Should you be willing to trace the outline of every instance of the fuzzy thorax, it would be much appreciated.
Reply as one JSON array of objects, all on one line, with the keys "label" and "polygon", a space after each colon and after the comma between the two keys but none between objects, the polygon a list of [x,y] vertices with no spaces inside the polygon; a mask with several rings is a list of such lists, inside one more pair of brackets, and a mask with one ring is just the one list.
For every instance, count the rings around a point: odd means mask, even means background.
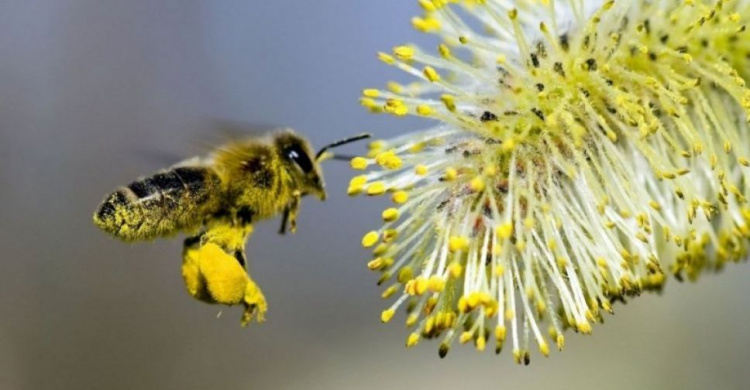
[{"label": "fuzzy thorax", "polygon": [[[535,340],[543,356],[549,353],[551,343],[562,349],[566,327],[587,335],[615,300],[662,288],[668,274],[695,279],[702,271],[719,269],[727,262],[745,258],[748,247],[750,208],[745,201],[750,191],[750,143],[746,140],[750,92],[746,87],[750,46],[745,29],[750,9],[745,1],[678,1],[674,0],[601,2],[565,1],[520,2],[514,9],[505,1],[420,0],[425,15],[412,19],[415,29],[437,35],[441,40],[436,55],[406,44],[378,57],[420,80],[407,85],[390,82],[387,89],[366,89],[360,102],[374,112],[400,116],[415,115],[439,122],[434,128],[372,143],[369,155],[352,159],[352,168],[366,172],[351,179],[349,194],[390,195],[395,205],[383,212],[383,226],[364,235],[362,245],[374,251],[369,267],[382,273],[380,282],[388,286],[382,296],[396,300],[381,316],[386,323],[402,305],[408,310],[407,325],[415,329],[406,342],[410,347],[423,338],[442,338],[441,356],[455,340],[474,343],[481,351],[492,337],[498,352],[509,338],[516,361],[528,362],[529,339]],[[483,32],[471,28],[481,24]]]}]

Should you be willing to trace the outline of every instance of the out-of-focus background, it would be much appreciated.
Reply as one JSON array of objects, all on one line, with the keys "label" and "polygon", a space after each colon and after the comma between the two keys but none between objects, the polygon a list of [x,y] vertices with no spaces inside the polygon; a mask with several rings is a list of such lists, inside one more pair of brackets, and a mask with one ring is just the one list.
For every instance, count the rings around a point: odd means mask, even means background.
[{"label": "out-of-focus background", "polygon": [[622,307],[589,337],[568,334],[566,350],[544,360],[534,350],[531,367],[515,366],[510,354],[478,353],[468,346],[455,346],[446,359],[438,359],[436,343],[422,342],[416,349],[406,350],[402,315],[388,325],[380,324],[381,292],[367,268],[368,254],[359,247],[361,234],[378,225],[382,202],[347,198],[348,164],[329,162],[325,167],[331,199],[324,203],[305,198],[296,235],[279,237],[277,221],[260,224],[248,248],[252,274],[263,288],[270,305],[267,323],[241,329],[238,308],[223,309],[194,301],[186,294],[180,275],[181,239],[131,245],[109,238],[91,224],[91,215],[105,194],[130,181],[198,151],[193,145],[207,136],[206,118],[297,128],[317,145],[364,130],[386,137],[430,123],[368,114],[357,102],[362,87],[383,86],[388,79],[410,80],[377,61],[374,53],[404,42],[418,42],[432,48],[436,42],[411,30],[409,19],[419,11],[415,1],[395,0],[368,1],[148,0],[109,1],[79,0],[0,0],[0,389],[306,389],[459,388],[666,389],[746,389],[750,380],[750,302],[750,264],[729,267],[723,274],[707,276],[697,284],[670,283],[662,296],[644,296]]}]

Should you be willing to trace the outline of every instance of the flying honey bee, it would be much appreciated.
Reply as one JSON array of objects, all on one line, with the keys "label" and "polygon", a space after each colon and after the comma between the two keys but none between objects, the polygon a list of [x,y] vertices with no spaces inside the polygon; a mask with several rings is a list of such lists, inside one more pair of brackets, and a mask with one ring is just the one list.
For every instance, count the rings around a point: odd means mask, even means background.
[{"label": "flying honey bee", "polygon": [[190,236],[184,241],[182,273],[189,295],[204,302],[245,306],[241,324],[246,325],[255,317],[262,322],[267,308],[264,295],[246,271],[245,245],[253,230],[253,223],[282,214],[280,234],[296,231],[296,220],[302,197],[309,194],[325,201],[326,193],[320,163],[328,155],[327,150],[369,137],[369,134],[362,134],[329,144],[314,155],[310,142],[290,129],[275,131],[267,136],[232,142],[217,149],[207,156],[190,159],[151,176],[142,178],[113,192],[100,205],[93,218],[95,225],[106,232],[124,241],[146,241],[175,235],[184,232]]}]

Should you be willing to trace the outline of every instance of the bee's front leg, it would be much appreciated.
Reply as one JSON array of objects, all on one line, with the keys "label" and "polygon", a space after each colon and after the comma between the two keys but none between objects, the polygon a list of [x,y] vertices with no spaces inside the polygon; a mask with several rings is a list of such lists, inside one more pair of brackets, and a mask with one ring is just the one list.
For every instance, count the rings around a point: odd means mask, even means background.
[{"label": "bee's front leg", "polygon": [[295,233],[297,229],[297,224],[296,220],[298,211],[300,207],[301,201],[301,193],[298,191],[294,191],[292,195],[292,199],[288,205],[285,208],[283,212],[281,226],[278,234],[286,234],[287,224],[289,225],[289,230],[293,233]]}]

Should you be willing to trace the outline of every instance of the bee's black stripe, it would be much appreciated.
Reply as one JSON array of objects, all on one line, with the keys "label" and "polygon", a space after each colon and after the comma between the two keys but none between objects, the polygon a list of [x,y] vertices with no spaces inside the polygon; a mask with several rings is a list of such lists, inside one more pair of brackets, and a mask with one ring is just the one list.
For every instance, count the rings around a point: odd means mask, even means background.
[{"label": "bee's black stripe", "polygon": [[131,183],[128,187],[133,193],[136,197],[140,199],[148,197],[158,193],[158,189],[157,187],[150,178],[145,178]]},{"label": "bee's black stripe", "polygon": [[205,168],[181,167],[173,170],[172,172],[184,185],[191,196],[196,203],[203,203],[208,197],[208,192],[207,173]]}]

